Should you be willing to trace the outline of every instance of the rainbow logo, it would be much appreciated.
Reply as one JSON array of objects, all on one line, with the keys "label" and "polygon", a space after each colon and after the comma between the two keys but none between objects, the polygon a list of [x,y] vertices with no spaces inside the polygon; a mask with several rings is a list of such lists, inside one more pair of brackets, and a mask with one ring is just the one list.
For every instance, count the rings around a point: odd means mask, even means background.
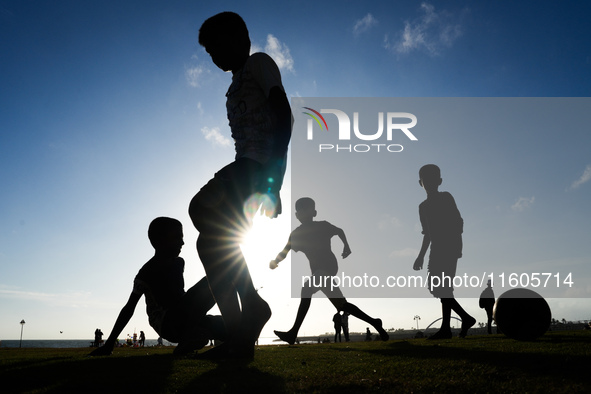
[{"label": "rainbow logo", "polygon": [[314,113],[315,114],[312,114],[308,112],[302,112],[307,115],[308,115],[314,119],[319,125],[322,131],[323,127],[322,124],[319,119],[321,119],[327,131],[328,131],[328,127],[326,122],[323,116],[317,111],[311,108],[307,107],[303,107],[303,108],[308,110]]}]

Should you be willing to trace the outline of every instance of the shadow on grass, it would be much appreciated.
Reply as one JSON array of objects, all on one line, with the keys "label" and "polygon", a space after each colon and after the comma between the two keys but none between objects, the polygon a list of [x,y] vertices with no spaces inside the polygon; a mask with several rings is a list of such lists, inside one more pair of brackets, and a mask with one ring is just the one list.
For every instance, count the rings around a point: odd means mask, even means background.
[{"label": "shadow on grass", "polygon": [[457,338],[439,341],[417,340],[391,342],[380,348],[367,348],[366,352],[399,360],[409,363],[425,364],[426,361],[440,360],[441,367],[448,368],[455,365],[460,369],[472,370],[483,375],[488,375],[491,384],[495,381],[514,378],[534,381],[544,379],[555,382],[562,382],[573,387],[590,387],[589,374],[589,358],[591,354],[591,335],[561,335],[547,335],[535,341],[520,342],[502,336]]},{"label": "shadow on grass", "polygon": [[13,363],[0,369],[0,381],[11,383],[1,389],[3,393],[41,392],[46,393],[82,393],[147,392],[166,392],[166,388],[173,361],[172,355],[136,355],[127,357],[110,357],[88,358],[79,356],[63,357],[36,358],[30,361],[18,362]]},{"label": "shadow on grass", "polygon": [[225,361],[217,364],[216,368],[199,374],[182,389],[183,392],[224,392],[228,393],[247,392],[268,392],[277,393],[286,391],[285,382],[283,378],[266,372],[261,371],[257,368],[238,361]]}]

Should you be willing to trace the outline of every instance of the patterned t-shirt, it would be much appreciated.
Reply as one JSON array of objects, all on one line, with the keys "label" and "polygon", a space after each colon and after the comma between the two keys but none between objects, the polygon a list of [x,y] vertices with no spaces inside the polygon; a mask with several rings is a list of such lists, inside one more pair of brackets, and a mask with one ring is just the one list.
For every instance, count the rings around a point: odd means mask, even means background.
[{"label": "patterned t-shirt", "polygon": [[283,90],[279,68],[269,55],[262,53],[255,53],[248,58],[243,68],[233,75],[232,83],[226,94],[227,100],[226,104],[229,123],[232,135],[235,142],[236,158],[249,158],[257,161],[262,164],[266,164],[272,154],[275,141],[274,128],[276,121],[273,117],[268,98],[272,87],[278,87]]}]

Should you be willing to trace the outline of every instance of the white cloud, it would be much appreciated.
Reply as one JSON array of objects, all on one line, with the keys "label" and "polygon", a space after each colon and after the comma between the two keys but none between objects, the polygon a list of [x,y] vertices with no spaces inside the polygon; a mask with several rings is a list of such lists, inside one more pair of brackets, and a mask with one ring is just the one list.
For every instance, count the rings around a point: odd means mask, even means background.
[{"label": "white cloud", "polygon": [[90,301],[90,292],[56,293],[45,293],[30,291],[25,291],[18,289],[4,288],[0,288],[0,298],[6,298],[14,300],[20,300],[38,302],[53,306],[79,307],[88,305]]},{"label": "white cloud", "polygon": [[445,11],[436,12],[435,7],[428,3],[422,3],[420,8],[423,15],[411,21],[405,22],[404,27],[397,40],[393,43],[388,35],[385,36],[384,45],[387,49],[391,49],[398,53],[408,53],[412,51],[422,49],[427,51],[430,55],[434,56],[439,54],[443,48],[452,46],[457,39],[463,34],[461,25],[459,22],[460,17]]},{"label": "white cloud", "polygon": [[265,53],[272,57],[277,64],[280,70],[285,70],[294,73],[294,61],[291,56],[289,48],[285,44],[280,42],[276,37],[271,34],[267,35],[267,42],[265,48]]},{"label": "white cloud", "polygon": [[205,137],[206,140],[212,142],[211,144],[225,147],[227,146],[231,146],[232,142],[230,139],[221,134],[219,127],[210,128],[206,127],[202,127],[201,131]]},{"label": "white cloud", "polygon": [[521,197],[511,206],[512,211],[521,212],[528,208],[534,203],[535,199],[536,198],[532,196],[531,198]]},{"label": "white cloud", "polygon": [[353,28],[354,35],[358,35],[369,30],[372,27],[378,24],[378,21],[369,12],[366,16],[356,22]]},{"label": "white cloud", "polygon": [[587,165],[583,173],[580,178],[573,182],[570,187],[570,190],[574,190],[579,188],[582,185],[586,183],[590,180],[591,180],[591,164]]},{"label": "white cloud", "polygon": [[206,71],[205,67],[201,66],[194,66],[196,67],[191,67],[186,69],[185,72],[185,76],[187,81],[191,87],[199,87],[200,85],[200,80],[202,76]]}]

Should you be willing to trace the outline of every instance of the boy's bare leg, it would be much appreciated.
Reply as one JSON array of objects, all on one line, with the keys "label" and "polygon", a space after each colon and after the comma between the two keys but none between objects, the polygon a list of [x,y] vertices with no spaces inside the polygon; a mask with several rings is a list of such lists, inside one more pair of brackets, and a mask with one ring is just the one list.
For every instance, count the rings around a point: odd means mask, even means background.
[{"label": "boy's bare leg", "polygon": [[454,297],[453,299],[450,300],[450,308],[462,319],[461,332],[457,335],[461,338],[465,338],[469,329],[476,323],[476,320],[464,310]]},{"label": "boy's bare leg", "polygon": [[227,331],[230,337],[235,333],[240,325],[240,306],[238,301],[237,292],[229,274],[228,269],[231,262],[228,257],[223,244],[215,237],[211,237],[200,235],[197,242],[197,249],[206,273],[212,293],[223,317]]},{"label": "boy's bare leg", "polygon": [[275,330],[274,333],[282,340],[289,343],[292,346],[295,342],[300,328],[306,316],[311,304],[311,298],[301,298],[300,303],[296,317],[293,327],[289,331],[285,332]]},{"label": "boy's bare leg", "polygon": [[[271,312],[269,306],[256,292],[245,261],[238,244],[232,241],[222,240],[218,237],[208,237],[200,235],[198,242],[199,254],[205,269],[212,291],[225,322],[229,340],[227,342],[230,346],[243,348],[244,352],[254,351],[253,345],[265,324],[271,316]],[[242,303],[242,312],[238,300],[238,294]],[[224,349],[228,348],[227,344]]]},{"label": "boy's bare leg", "polygon": [[377,318],[372,318],[362,311],[356,306],[348,302],[345,302],[341,309],[342,310],[359,319],[366,322],[374,327],[378,332],[380,336],[381,340],[386,341],[389,339],[389,335],[383,328],[381,319]]}]

